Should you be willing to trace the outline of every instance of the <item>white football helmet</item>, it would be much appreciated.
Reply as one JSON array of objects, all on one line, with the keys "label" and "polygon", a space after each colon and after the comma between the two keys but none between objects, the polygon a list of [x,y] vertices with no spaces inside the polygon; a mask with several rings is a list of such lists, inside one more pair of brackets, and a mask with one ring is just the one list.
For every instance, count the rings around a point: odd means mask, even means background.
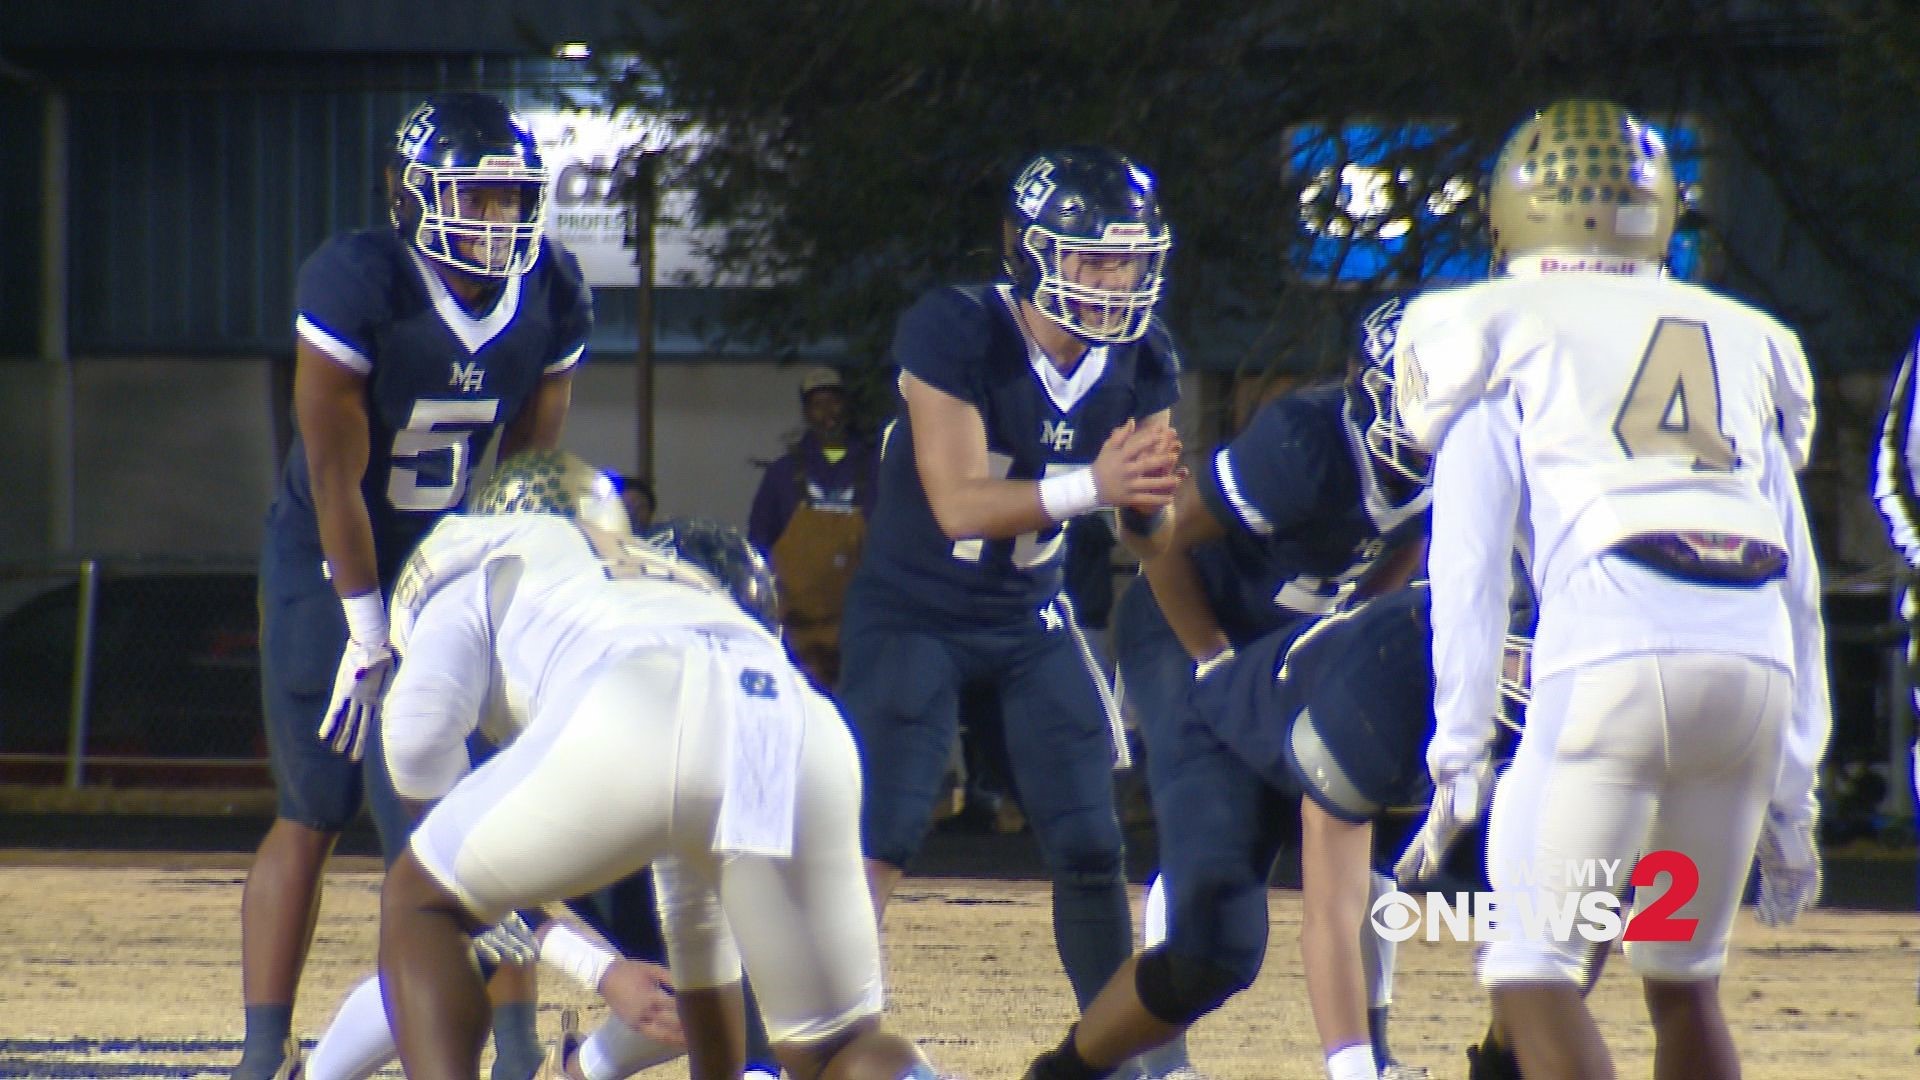
[{"label": "white football helmet", "polygon": [[[1514,259],[1526,257],[1630,261],[1657,266],[1664,262],[1677,217],[1677,190],[1669,156],[1660,133],[1624,109],[1602,100],[1568,100],[1554,103],[1519,125],[1500,152],[1488,189],[1493,274],[1507,273]],[[1583,268],[1622,270],[1619,266],[1594,265]]]}]

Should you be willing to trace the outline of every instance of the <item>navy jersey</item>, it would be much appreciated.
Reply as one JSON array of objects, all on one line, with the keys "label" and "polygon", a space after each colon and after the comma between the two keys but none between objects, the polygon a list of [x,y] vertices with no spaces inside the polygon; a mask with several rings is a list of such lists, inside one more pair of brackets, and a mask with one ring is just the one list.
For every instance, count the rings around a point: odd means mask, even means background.
[{"label": "navy jersey", "polygon": [[1236,646],[1306,615],[1329,613],[1378,557],[1401,540],[1424,532],[1429,495],[1424,490],[1404,505],[1392,506],[1381,492],[1362,442],[1345,417],[1345,393],[1338,385],[1306,389],[1266,403],[1240,434],[1215,453],[1196,476],[1202,500],[1227,530],[1227,537],[1194,551],[1194,562],[1223,631]]},{"label": "navy jersey", "polygon": [[1234,661],[1196,685],[1192,700],[1197,718],[1267,783],[1291,791],[1316,794],[1315,777],[1303,775],[1291,735],[1302,710],[1311,710],[1314,728],[1326,754],[1364,798],[1381,807],[1419,806],[1430,793],[1424,753],[1433,733],[1430,590],[1421,584],[1390,592],[1340,614],[1304,619],[1240,648]]},{"label": "navy jersey", "polygon": [[[1016,320],[1009,287],[942,288],[926,294],[898,320],[892,356],[901,371],[974,406],[982,417],[993,477],[1036,481],[1063,470],[1090,465],[1111,432],[1126,421],[1162,412],[1177,401],[1179,361],[1170,336],[1157,319],[1138,343],[1091,347],[1072,374],[1061,374],[1027,339]],[[950,540],[940,531],[919,478],[909,418],[903,408],[883,439],[879,492],[858,574],[930,608],[969,622],[998,622],[1030,617],[1060,591],[1064,533],[1059,527],[1002,540]]]},{"label": "navy jersey", "polygon": [[[421,535],[443,514],[462,506],[475,469],[499,432],[530,401],[543,375],[567,371],[580,361],[591,326],[591,298],[575,258],[563,248],[545,240],[534,268],[524,275],[506,279],[486,310],[469,314],[430,265],[392,230],[377,229],[345,234],[320,247],[305,263],[298,279],[296,332],[301,339],[366,378],[365,400],[370,426],[370,457],[361,488],[369,511],[381,581],[388,582]],[[318,548],[317,524],[303,442],[296,432],[269,522],[271,535]]]}]

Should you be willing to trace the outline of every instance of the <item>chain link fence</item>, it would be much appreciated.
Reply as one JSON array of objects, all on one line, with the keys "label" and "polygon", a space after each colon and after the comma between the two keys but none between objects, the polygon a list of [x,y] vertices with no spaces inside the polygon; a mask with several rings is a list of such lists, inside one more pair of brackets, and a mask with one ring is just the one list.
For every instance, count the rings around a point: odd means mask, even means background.
[{"label": "chain link fence", "polygon": [[171,787],[268,787],[261,711],[256,572],[250,555],[211,559],[92,558],[0,564],[0,783]]}]

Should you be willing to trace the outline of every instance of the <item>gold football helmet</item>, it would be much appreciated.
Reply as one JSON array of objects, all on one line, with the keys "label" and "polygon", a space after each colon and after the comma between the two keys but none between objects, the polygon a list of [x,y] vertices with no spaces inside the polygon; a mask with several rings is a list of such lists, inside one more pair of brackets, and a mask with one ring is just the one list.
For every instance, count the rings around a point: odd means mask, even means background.
[{"label": "gold football helmet", "polygon": [[1493,251],[1492,273],[1504,273],[1514,258],[1528,256],[1612,259],[1664,263],[1677,215],[1676,183],[1662,135],[1637,117],[1611,102],[1568,100],[1554,103],[1519,125],[1500,152],[1489,187],[1488,206]]},{"label": "gold football helmet", "polygon": [[610,476],[572,453],[561,450],[531,450],[518,453],[501,462],[489,479],[475,491],[468,508],[470,513],[484,515],[523,513],[554,514],[595,526],[618,536],[631,536],[632,529],[625,505]]}]

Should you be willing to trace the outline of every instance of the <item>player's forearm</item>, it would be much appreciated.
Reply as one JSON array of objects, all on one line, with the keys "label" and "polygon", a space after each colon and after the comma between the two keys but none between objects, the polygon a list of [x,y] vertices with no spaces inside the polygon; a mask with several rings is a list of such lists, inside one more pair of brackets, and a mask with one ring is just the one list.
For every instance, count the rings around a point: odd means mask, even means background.
[{"label": "player's forearm", "polygon": [[1148,582],[1168,624],[1190,656],[1198,662],[1210,659],[1228,647],[1229,642],[1205,594],[1202,582],[1190,556],[1184,548],[1175,547],[1145,561],[1143,566]]},{"label": "player's forearm", "polygon": [[1059,523],[1042,504],[1039,482],[980,478],[951,481],[937,492],[929,491],[929,505],[942,532],[951,540],[985,539],[990,540],[1006,539],[1050,529]]},{"label": "player's forearm", "polygon": [[357,596],[380,588],[370,516],[356,478],[350,483],[343,478],[323,481],[317,474],[312,481],[321,545],[335,590],[342,597]]}]

